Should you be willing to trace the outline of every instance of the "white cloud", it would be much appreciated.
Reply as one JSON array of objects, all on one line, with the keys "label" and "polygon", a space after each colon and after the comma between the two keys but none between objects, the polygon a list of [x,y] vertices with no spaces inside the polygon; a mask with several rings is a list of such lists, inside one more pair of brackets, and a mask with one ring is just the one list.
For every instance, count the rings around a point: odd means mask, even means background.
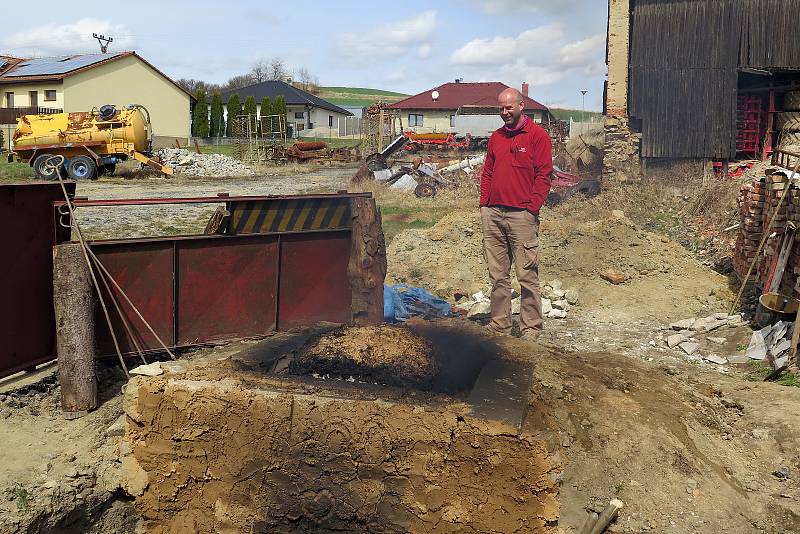
[{"label": "white cloud", "polygon": [[401,56],[405,54],[414,47],[419,47],[418,52],[427,45],[437,26],[435,11],[425,11],[419,15],[403,20],[382,25],[363,33],[357,33],[351,32],[340,35],[336,41],[336,49],[340,57],[357,63],[361,63],[373,59],[382,59]]},{"label": "white cloud", "polygon": [[577,0],[471,0],[472,3],[478,3],[485,13],[500,15],[516,16],[522,11],[532,13],[557,13],[572,7],[577,3]]},{"label": "white cloud", "polygon": [[458,66],[483,79],[490,80],[502,80],[516,84],[526,81],[535,87],[555,84],[576,73],[588,76],[601,74],[604,70],[605,34],[597,34],[584,39],[572,41],[561,23],[556,22],[527,30],[515,36],[499,36],[489,39],[474,39],[453,52],[449,59],[450,64]]},{"label": "white cloud", "polygon": [[114,41],[109,46],[109,52],[133,50],[135,44],[135,40],[126,25],[95,18],[83,18],[71,23],[61,24],[49,24],[26,28],[0,40],[0,49],[8,50],[13,55],[25,56],[30,55],[38,56],[61,55],[76,53],[99,52],[99,45],[91,34],[96,33],[113,37]]},{"label": "white cloud", "polygon": [[388,83],[395,83],[404,81],[409,78],[404,67],[401,67],[389,73],[384,77],[384,81]]},{"label": "white cloud", "polygon": [[426,43],[421,46],[417,49],[417,54],[419,58],[424,59],[428,58],[431,54],[432,50],[432,46],[431,45]]}]

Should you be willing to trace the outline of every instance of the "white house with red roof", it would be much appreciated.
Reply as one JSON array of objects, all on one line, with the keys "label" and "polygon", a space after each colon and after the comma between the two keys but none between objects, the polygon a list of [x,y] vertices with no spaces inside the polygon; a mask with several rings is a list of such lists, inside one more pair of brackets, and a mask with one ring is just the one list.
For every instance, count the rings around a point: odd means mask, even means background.
[{"label": "white house with red roof", "polygon": [[[417,132],[445,132],[466,133],[458,130],[457,125],[466,123],[469,121],[460,121],[458,117],[468,115],[497,116],[497,128],[502,126],[497,105],[498,95],[509,86],[501,82],[464,82],[456,80],[407,98],[387,107],[399,110],[404,128]],[[521,89],[525,104],[525,114],[538,123],[549,123],[553,117],[547,107],[528,96],[529,85],[523,82]]]}]

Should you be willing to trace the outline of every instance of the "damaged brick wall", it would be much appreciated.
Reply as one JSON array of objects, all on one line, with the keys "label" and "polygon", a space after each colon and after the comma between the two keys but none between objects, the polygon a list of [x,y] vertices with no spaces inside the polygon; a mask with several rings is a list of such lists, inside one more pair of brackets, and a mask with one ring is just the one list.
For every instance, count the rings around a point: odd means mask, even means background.
[{"label": "damaged brick wall", "polygon": [[148,532],[552,532],[559,516],[558,487],[560,464],[557,453],[550,453],[544,440],[502,425],[470,419],[463,405],[414,405],[336,395],[310,395],[263,386],[249,388],[230,378],[219,381],[198,381],[137,377],[127,386],[124,402],[128,425],[123,447],[124,487],[133,495]]},{"label": "damaged brick wall", "polygon": [[603,180],[612,180],[623,181],[640,177],[641,169],[639,158],[641,135],[632,131],[628,117],[630,30],[630,0],[609,0],[609,20],[607,40],[608,45],[607,52],[608,76],[605,107],[606,111],[604,130],[605,134],[603,172]]}]

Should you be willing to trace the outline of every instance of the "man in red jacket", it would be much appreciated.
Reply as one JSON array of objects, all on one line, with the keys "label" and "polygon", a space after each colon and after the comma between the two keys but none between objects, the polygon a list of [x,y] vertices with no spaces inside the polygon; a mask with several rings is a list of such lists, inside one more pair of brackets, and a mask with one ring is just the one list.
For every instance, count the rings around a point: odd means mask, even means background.
[{"label": "man in red jacket", "polygon": [[481,194],[480,205],[485,254],[492,286],[491,297],[491,329],[499,333],[509,334],[512,329],[510,268],[513,260],[521,289],[521,330],[524,338],[536,339],[543,329],[542,307],[538,277],[539,211],[549,192],[551,174],[553,170],[551,140],[545,130],[524,115],[524,98],[518,90],[508,88],[499,95],[500,114],[505,125],[493,133],[490,139],[480,185]]}]

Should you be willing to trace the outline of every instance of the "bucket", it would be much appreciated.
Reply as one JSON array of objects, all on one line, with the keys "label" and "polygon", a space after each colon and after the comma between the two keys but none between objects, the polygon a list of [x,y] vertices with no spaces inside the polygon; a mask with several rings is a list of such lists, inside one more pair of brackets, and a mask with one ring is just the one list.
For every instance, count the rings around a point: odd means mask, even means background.
[{"label": "bucket", "polygon": [[789,322],[794,322],[800,305],[800,301],[773,292],[764,294],[760,296],[755,316],[755,323],[761,328],[774,324],[780,321]]}]

